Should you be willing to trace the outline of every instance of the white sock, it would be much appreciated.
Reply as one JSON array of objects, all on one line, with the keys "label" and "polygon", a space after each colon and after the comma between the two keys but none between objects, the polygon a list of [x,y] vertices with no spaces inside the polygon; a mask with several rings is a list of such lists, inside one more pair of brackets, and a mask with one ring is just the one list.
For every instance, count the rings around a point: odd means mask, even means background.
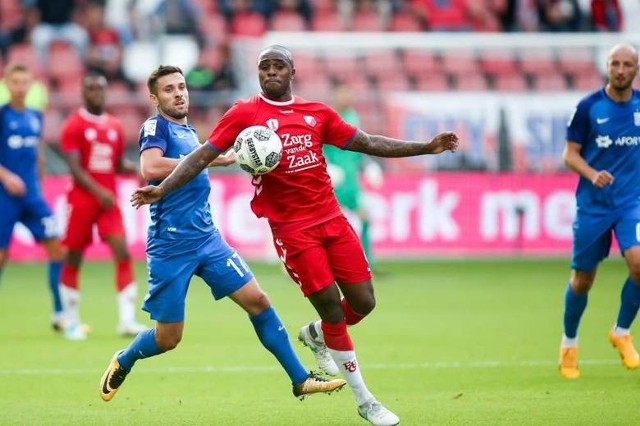
[{"label": "white sock", "polygon": [[563,334],[561,344],[562,347],[577,347],[578,345],[578,340],[577,336],[574,338],[569,338]]},{"label": "white sock", "polygon": [[374,398],[366,386],[362,377],[358,363],[355,355],[355,351],[341,351],[328,348],[330,353],[351,389],[354,395],[357,405],[360,406],[374,399]]},{"label": "white sock", "polygon": [[66,324],[76,324],[80,323],[79,312],[79,303],[81,298],[79,290],[67,286],[63,283],[60,283],[59,288],[61,301],[63,309],[63,317]]},{"label": "white sock", "polygon": [[626,328],[623,328],[616,326],[614,330],[614,335],[617,336],[622,336],[629,335],[630,333],[630,329]]},{"label": "white sock", "polygon": [[118,292],[117,297],[119,312],[119,318],[120,324],[130,324],[135,322],[135,314],[137,298],[137,284],[134,281]]}]

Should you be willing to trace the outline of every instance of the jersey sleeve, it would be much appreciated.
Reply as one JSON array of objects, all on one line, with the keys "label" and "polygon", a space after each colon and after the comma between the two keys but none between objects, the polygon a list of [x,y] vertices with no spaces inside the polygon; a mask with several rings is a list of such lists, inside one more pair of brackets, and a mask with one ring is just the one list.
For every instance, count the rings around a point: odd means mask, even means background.
[{"label": "jersey sleeve", "polygon": [[220,152],[226,151],[233,145],[238,134],[243,130],[250,125],[249,120],[250,115],[243,103],[237,102],[226,112],[212,130],[207,140],[211,147]]},{"label": "jersey sleeve", "polygon": [[60,147],[62,151],[67,153],[80,151],[81,140],[80,129],[77,124],[77,121],[73,115],[71,118],[66,121],[63,125],[61,133]]},{"label": "jersey sleeve", "polygon": [[327,106],[325,110],[325,120],[326,124],[323,130],[323,143],[333,145],[339,148],[344,149],[348,146],[355,136],[358,128],[345,122],[335,110]]},{"label": "jersey sleeve", "polygon": [[589,111],[591,103],[584,99],[577,106],[567,125],[566,140],[582,144],[583,144],[588,140],[588,136],[590,132],[590,126]]},{"label": "jersey sleeve", "polygon": [[150,148],[158,148],[165,152],[167,147],[167,142],[169,138],[167,134],[168,130],[166,125],[156,117],[153,117],[146,120],[143,124],[140,130],[139,139],[140,152]]}]

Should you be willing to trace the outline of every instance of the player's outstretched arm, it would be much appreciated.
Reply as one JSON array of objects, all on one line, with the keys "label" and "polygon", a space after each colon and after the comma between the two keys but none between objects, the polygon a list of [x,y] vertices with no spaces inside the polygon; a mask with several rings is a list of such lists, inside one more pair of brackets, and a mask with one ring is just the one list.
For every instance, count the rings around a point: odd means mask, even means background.
[{"label": "player's outstretched arm", "polygon": [[219,152],[215,150],[207,143],[206,143],[182,159],[172,172],[157,186],[151,185],[135,190],[130,200],[133,207],[138,208],[145,204],[150,204],[159,200],[166,194],[186,184],[196,176],[216,158],[219,156]]},{"label": "player's outstretched arm", "polygon": [[430,140],[426,142],[420,142],[408,141],[390,138],[382,135],[370,135],[358,129],[357,134],[352,142],[348,145],[347,149],[381,157],[405,157],[429,154],[439,154],[446,151],[455,152],[459,144],[459,140],[457,134],[453,132],[443,132],[436,135]]}]

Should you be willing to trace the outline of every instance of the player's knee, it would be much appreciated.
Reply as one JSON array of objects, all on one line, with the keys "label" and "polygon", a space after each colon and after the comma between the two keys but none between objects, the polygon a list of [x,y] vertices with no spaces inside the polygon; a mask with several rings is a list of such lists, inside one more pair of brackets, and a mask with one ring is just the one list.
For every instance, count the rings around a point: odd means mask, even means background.
[{"label": "player's knee", "polygon": [[363,316],[367,315],[373,311],[376,305],[376,301],[374,296],[370,295],[369,297],[362,298],[355,303],[352,307],[354,311]]},{"label": "player's knee", "polygon": [[182,338],[182,334],[170,334],[172,335],[157,336],[157,340],[156,342],[159,348],[162,352],[166,352],[172,350],[176,348],[180,342]]}]

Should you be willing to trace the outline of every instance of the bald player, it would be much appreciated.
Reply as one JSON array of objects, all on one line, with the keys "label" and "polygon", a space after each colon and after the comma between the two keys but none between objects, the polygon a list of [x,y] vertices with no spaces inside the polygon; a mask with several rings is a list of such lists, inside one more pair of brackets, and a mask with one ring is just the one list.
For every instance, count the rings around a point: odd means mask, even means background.
[{"label": "bald player", "polygon": [[609,341],[619,353],[626,368],[635,370],[640,364],[638,353],[633,345],[630,328],[640,306],[640,184],[640,93],[631,86],[638,72],[638,52],[632,45],[618,44],[610,50],[607,60],[607,84],[580,100],[569,122],[563,158],[566,166],[579,175],[576,196],[577,213],[573,227],[573,248],[570,278],[565,292],[564,331],[561,343],[559,364],[561,376],[570,379],[579,378],[577,329],[586,306],[588,293],[593,285],[599,263],[608,256],[613,234],[627,265],[628,274],[622,287],[620,307],[617,318],[609,332]]}]

